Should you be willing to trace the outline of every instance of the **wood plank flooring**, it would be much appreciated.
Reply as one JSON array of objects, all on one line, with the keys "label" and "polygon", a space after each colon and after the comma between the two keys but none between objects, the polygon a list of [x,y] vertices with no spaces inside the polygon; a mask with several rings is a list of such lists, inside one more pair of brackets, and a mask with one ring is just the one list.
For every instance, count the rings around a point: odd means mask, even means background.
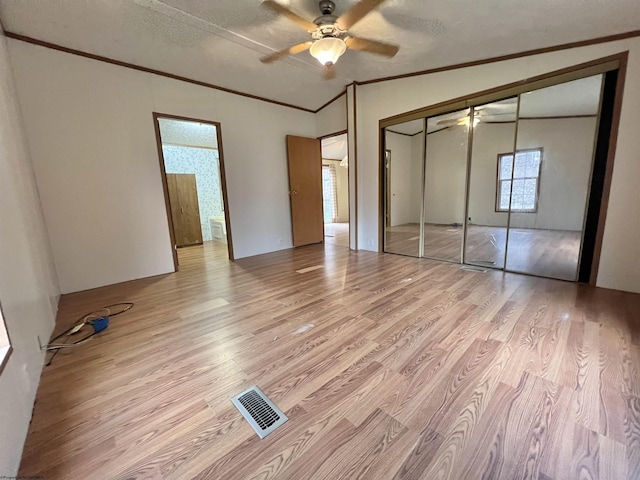
[{"label": "wood plank flooring", "polygon": [[[520,272],[547,277],[575,281],[580,254],[581,233],[576,231],[511,228],[505,268],[512,272]],[[466,263],[502,269],[505,265],[505,253],[507,228],[470,225],[467,232],[466,255]],[[463,231],[462,227],[441,225],[425,224],[425,257],[451,261],[460,263]],[[419,253],[419,224],[407,224],[387,228],[385,234],[385,251],[405,255],[417,257]]]},{"label": "wood plank flooring", "polygon": [[[515,480],[639,479],[640,471],[640,296],[551,280],[492,271],[485,274],[460,270],[456,264],[352,250],[332,245],[315,245],[228,263],[223,243],[180,249],[180,273],[130,282],[62,297],[58,321],[60,331],[85,312],[118,301],[135,301],[134,310],[113,318],[108,329],[78,348],[63,350],[43,373],[19,475],[56,479],[466,479]],[[260,440],[229,401],[233,395],[256,383],[291,419],[266,439]],[[323,268],[295,273],[320,264]]]}]

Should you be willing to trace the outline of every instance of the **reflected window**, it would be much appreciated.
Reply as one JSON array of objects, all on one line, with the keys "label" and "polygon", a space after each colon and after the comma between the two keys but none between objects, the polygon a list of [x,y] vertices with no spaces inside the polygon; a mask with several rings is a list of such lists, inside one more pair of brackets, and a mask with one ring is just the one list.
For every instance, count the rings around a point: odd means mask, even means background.
[{"label": "reflected window", "polygon": [[542,148],[523,150],[516,153],[514,166],[513,154],[498,154],[498,173],[496,201],[496,212],[508,212],[511,205],[511,212],[528,212],[533,213],[537,211],[540,174],[542,154]]}]

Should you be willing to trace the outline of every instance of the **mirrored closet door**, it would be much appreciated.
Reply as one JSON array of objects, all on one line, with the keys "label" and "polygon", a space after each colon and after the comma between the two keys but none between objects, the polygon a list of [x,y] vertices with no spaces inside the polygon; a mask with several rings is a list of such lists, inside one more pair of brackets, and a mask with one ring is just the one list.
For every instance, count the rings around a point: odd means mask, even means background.
[{"label": "mirrored closet door", "polygon": [[427,119],[423,221],[424,237],[423,257],[458,262],[461,254],[465,209],[465,191],[468,137],[469,108]]},{"label": "mirrored closet door", "polygon": [[578,280],[592,178],[605,75],[599,74],[549,86],[545,85],[528,92],[478,104],[468,101],[470,106],[393,125],[384,129],[384,251],[572,281]]},{"label": "mirrored closet door", "polygon": [[384,196],[385,208],[384,229],[385,235],[384,242],[385,252],[418,257],[420,253],[422,186],[424,163],[424,143],[423,139],[424,119],[420,119],[392,126],[385,131],[385,150],[384,154],[385,176],[385,189]]},{"label": "mirrored closet door", "polygon": [[[506,164],[502,170],[496,166],[496,159],[501,155],[507,157],[512,154],[515,144],[518,97],[514,97],[478,106],[472,108],[473,122],[470,126],[472,133],[471,155],[469,169],[469,192],[467,201],[466,232],[465,248],[462,262],[473,265],[500,268],[504,267],[507,236],[508,216],[508,207],[501,210],[496,202],[496,188],[508,188],[511,176],[511,169]],[[499,177],[496,182],[496,171]]]},{"label": "mirrored closet door", "polygon": [[499,168],[512,168],[511,180],[508,186],[504,184],[497,195],[500,209],[508,206],[509,216],[507,252],[505,270],[567,280],[577,280],[586,210],[589,193],[603,78],[601,74],[521,94],[519,109],[515,161],[513,155],[498,157]]}]

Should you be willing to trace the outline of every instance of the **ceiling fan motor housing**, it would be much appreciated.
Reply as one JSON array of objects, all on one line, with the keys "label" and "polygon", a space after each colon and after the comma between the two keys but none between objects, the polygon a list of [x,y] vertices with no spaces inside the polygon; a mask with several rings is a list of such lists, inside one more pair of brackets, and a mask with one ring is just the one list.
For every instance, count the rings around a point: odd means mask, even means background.
[{"label": "ceiling fan motor housing", "polygon": [[335,9],[335,4],[333,1],[329,0],[321,0],[319,3],[319,7],[322,14],[323,15],[332,15],[332,14]]},{"label": "ceiling fan motor housing", "polygon": [[335,9],[335,5],[333,1],[329,0],[321,0],[319,3],[319,8],[322,14],[313,21],[322,31],[322,36],[338,36],[332,31],[328,31],[329,27],[334,27],[337,17],[332,14]]}]

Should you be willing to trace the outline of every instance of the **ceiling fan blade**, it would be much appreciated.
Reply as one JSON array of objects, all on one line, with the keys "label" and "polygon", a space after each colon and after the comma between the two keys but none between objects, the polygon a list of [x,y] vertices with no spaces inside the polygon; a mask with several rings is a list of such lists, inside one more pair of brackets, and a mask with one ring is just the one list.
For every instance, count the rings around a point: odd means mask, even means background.
[{"label": "ceiling fan blade", "polygon": [[335,78],[336,77],[336,73],[335,64],[329,64],[324,66],[324,79],[327,80],[331,80]]},{"label": "ceiling fan blade", "polygon": [[318,28],[317,25],[307,20],[280,4],[275,1],[271,0],[266,0],[262,2],[261,6],[265,7],[278,14],[284,16],[298,25],[304,29],[309,32],[313,32]]},{"label": "ceiling fan blade", "polygon": [[491,116],[491,117],[495,116],[499,116],[506,115],[515,116],[517,112],[499,112],[495,113],[485,112],[481,111],[474,115],[477,117],[486,116]]},{"label": "ceiling fan blade", "polygon": [[299,44],[290,47],[285,49],[263,57],[260,60],[261,62],[266,63],[272,63],[276,61],[286,57],[286,56],[298,54],[305,51],[309,49],[313,42],[310,41]]},{"label": "ceiling fan blade", "polygon": [[346,37],[345,42],[348,48],[359,51],[364,51],[390,57],[395,56],[399,50],[398,46],[365,39],[362,38]]},{"label": "ceiling fan blade", "polygon": [[348,30],[363,18],[369,13],[387,0],[361,0],[348,11],[341,15],[336,22],[342,30]]},{"label": "ceiling fan blade", "polygon": [[444,119],[446,120],[441,120],[436,123],[436,125],[447,126],[453,126],[458,124],[460,120],[456,119]]}]

